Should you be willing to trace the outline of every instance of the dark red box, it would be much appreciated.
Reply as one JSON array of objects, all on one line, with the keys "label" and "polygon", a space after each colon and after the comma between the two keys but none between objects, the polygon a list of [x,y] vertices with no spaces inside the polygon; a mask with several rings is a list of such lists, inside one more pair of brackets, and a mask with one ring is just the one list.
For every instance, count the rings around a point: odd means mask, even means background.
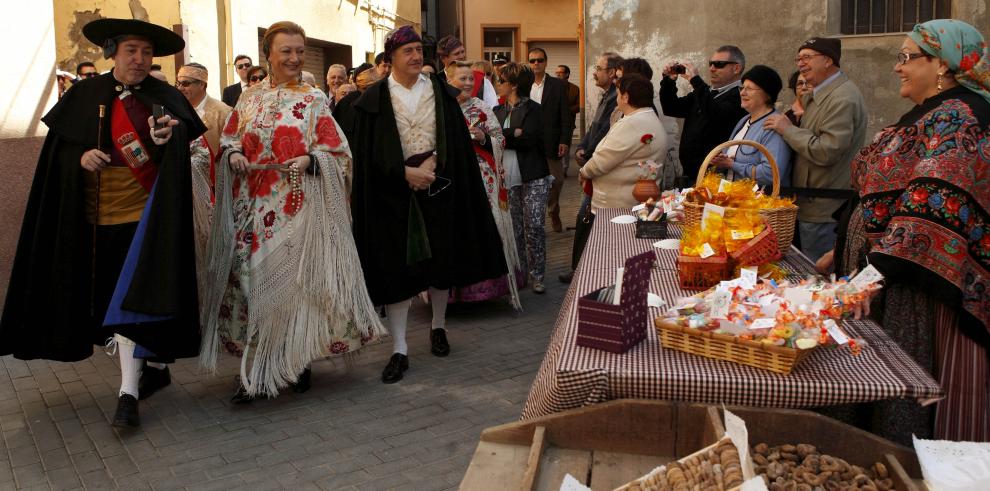
[{"label": "dark red box", "polygon": [[620,305],[596,301],[599,289],[578,299],[578,330],[576,340],[576,345],[622,354],[646,338],[648,327],[648,313],[647,296],[651,270],[656,258],[653,250],[627,259],[625,263]]}]

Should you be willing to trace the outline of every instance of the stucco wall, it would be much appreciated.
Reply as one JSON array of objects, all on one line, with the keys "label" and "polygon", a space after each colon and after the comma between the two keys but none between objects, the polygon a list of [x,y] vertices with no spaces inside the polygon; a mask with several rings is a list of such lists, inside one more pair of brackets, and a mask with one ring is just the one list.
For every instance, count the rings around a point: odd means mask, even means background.
[{"label": "stucco wall", "polygon": [[[490,2],[474,1],[469,0],[464,2],[465,15],[464,20],[465,43],[468,58],[473,60],[482,59],[482,26],[491,25],[518,26],[517,50],[526,50],[525,43],[531,40],[577,40],[577,31],[579,19],[578,0],[510,0]],[[518,57],[526,54],[517,52]]]},{"label": "stucco wall", "polygon": [[5,13],[5,35],[8,39],[17,40],[17,48],[8,50],[7,66],[11,68],[0,80],[0,139],[46,135],[44,125],[38,120],[57,98],[55,71],[55,41],[54,29],[51,23],[52,7],[50,3],[41,2],[36,7],[23,9],[9,9]]},{"label": "stucco wall", "polygon": [[[639,56],[648,60],[655,71],[654,84],[658,85],[661,67],[670,59],[689,60],[701,68],[718,45],[730,44],[738,45],[746,56],[748,65],[763,64],[775,68],[784,80],[796,69],[793,60],[798,46],[808,37],[833,34],[827,29],[838,20],[828,16],[829,5],[836,2],[788,2],[785,9],[777,2],[728,2],[713,0],[668,0],[661,2],[630,0],[587,0],[586,5],[586,78],[591,86],[591,69],[598,54],[604,51],[615,51],[624,56]],[[841,67],[863,91],[870,117],[869,138],[880,128],[897,120],[912,105],[898,96],[898,82],[893,73],[894,56],[903,39],[903,34],[842,37]],[[969,22],[990,36],[990,14],[984,0],[956,0],[952,6],[953,17]],[[597,94],[591,90],[587,96],[589,111],[597,104]],[[793,95],[785,88],[780,98],[789,104]]]}]

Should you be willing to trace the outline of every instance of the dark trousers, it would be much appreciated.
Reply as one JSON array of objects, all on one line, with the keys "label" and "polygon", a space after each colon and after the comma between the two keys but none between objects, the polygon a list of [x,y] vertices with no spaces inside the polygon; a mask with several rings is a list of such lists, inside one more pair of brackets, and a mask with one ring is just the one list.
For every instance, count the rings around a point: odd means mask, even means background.
[{"label": "dark trousers", "polygon": [[588,241],[595,217],[591,210],[591,198],[585,195],[577,215],[571,262],[572,270],[576,270],[578,264]]},{"label": "dark trousers", "polygon": [[113,335],[113,328],[103,328],[103,322],[125,260],[137,227],[137,222],[116,225],[101,225],[96,227],[95,254],[96,273],[94,279],[94,289],[92,293],[93,314],[89,321],[97,333],[94,341],[100,344]]}]

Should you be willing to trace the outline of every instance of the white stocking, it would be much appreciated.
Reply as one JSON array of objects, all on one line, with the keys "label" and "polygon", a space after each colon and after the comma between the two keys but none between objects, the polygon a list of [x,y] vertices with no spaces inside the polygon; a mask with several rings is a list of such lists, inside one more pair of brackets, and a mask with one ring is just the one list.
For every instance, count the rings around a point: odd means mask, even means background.
[{"label": "white stocking", "polygon": [[445,317],[449,295],[449,289],[443,289],[443,290],[430,287],[429,290],[433,314],[431,328],[434,329],[445,329]]},{"label": "white stocking", "polygon": [[129,339],[116,333],[115,338],[119,354],[121,375],[121,383],[119,395],[129,394],[139,399],[138,386],[142,371],[144,360],[140,359],[134,358],[135,343]]},{"label": "white stocking", "polygon": [[387,318],[386,319],[387,326],[393,338],[393,352],[406,355],[408,350],[406,339],[406,335],[408,312],[411,303],[409,299],[391,304],[385,306]]}]

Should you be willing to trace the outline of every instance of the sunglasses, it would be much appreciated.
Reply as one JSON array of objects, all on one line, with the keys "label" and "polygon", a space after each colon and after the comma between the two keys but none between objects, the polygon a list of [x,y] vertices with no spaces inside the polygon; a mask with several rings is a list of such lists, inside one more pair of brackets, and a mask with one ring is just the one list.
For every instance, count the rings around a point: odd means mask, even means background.
[{"label": "sunglasses", "polygon": [[264,75],[258,75],[254,76],[250,76],[249,81],[254,82],[264,81],[263,80],[267,77]]},{"label": "sunglasses", "polygon": [[183,88],[188,87],[192,85],[200,83],[200,81],[192,80],[193,81],[188,81],[178,80],[175,85],[177,88],[181,87]]},{"label": "sunglasses", "polygon": [[441,176],[436,176],[435,182],[431,183],[428,189],[428,196],[433,197],[441,192],[451,186],[452,180],[448,178]]},{"label": "sunglasses", "polygon": [[724,68],[730,64],[737,64],[737,62],[733,61],[715,61],[713,60],[708,63],[710,67],[714,67],[720,69]]},{"label": "sunglasses", "polygon": [[543,58],[532,58],[528,60],[530,64],[545,63],[547,59]]},{"label": "sunglasses", "polygon": [[243,64],[238,64],[234,66],[238,69],[244,69],[248,68],[252,66],[250,63],[241,63]]},{"label": "sunglasses", "polygon": [[98,76],[98,73],[94,71],[94,72],[83,73],[79,75],[82,78],[92,78]]}]

